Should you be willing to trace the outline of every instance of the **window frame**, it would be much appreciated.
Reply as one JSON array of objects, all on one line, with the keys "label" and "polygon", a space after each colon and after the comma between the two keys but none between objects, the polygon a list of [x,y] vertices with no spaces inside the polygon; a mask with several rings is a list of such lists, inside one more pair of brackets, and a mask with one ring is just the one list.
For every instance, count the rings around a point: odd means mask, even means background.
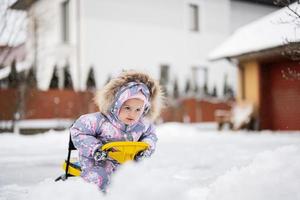
[{"label": "window frame", "polygon": [[61,17],[61,38],[63,43],[69,43],[70,41],[70,0],[66,0],[62,2],[61,3],[60,7]]},{"label": "window frame", "polygon": [[188,2],[188,8],[189,22],[188,20],[189,26],[189,31],[196,32],[200,32],[200,11],[199,4],[194,3],[190,2],[189,4]]}]

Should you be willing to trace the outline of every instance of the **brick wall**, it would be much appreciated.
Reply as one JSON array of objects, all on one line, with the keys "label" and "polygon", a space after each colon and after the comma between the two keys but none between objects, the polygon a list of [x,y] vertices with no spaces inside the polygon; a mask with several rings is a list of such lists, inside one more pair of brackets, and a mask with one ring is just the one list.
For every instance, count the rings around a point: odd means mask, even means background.
[{"label": "brick wall", "polygon": [[194,98],[185,98],[187,99],[182,99],[182,100],[169,106],[163,110],[162,117],[165,122],[175,121],[178,122],[211,122],[215,121],[215,117],[214,114],[216,110],[230,110],[232,102],[222,101],[218,101],[198,100]]},{"label": "brick wall", "polygon": [[95,112],[96,110],[95,105],[94,107],[92,102],[93,94],[90,92],[75,92],[72,90],[51,90],[47,91],[31,90],[27,96],[26,100],[25,109],[26,109],[25,116],[26,119],[36,119],[59,118],[76,118],[81,115],[90,112]]},{"label": "brick wall", "polygon": [[[91,112],[96,112],[97,108],[92,101],[93,93],[89,92],[76,92],[72,90],[55,90],[43,91],[32,89],[28,89],[24,96],[24,106],[23,115],[22,119],[40,119],[63,118],[69,118],[74,119],[83,114]],[[18,98],[17,91],[14,89],[9,89],[5,90],[0,90],[0,120],[9,120],[13,119],[13,115],[17,109],[17,101],[21,101]]]},{"label": "brick wall", "polygon": [[16,89],[0,89],[0,120],[9,120],[13,119],[13,116],[17,109],[17,96],[18,94]]},{"label": "brick wall", "polygon": [[[40,119],[63,118],[77,119],[80,115],[92,112],[97,112],[97,108],[93,101],[93,92],[76,92],[72,90],[54,90],[42,91],[33,89],[29,89],[25,94],[24,99],[24,114],[22,119]],[[176,102],[164,109],[161,115],[164,122],[169,122],[173,121],[180,122],[209,122],[214,121],[214,114],[215,110],[220,109],[229,110],[230,107],[228,102],[198,100],[194,98],[187,98]],[[13,114],[17,111],[18,92],[14,89],[8,89],[6,90],[0,90],[0,120],[9,120],[13,119]]]}]

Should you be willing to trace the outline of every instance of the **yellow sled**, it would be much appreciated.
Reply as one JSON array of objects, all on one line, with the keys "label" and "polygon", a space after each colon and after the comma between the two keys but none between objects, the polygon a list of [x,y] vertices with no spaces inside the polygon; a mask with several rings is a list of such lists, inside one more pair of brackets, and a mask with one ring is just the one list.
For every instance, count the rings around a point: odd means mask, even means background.
[{"label": "yellow sled", "polygon": [[149,146],[147,143],[143,142],[133,142],[123,141],[121,142],[111,142],[106,144],[102,146],[101,150],[104,151],[108,151],[108,156],[116,161],[121,164],[125,163],[127,161],[133,160],[138,153],[147,149]]},{"label": "yellow sled", "polygon": [[[121,164],[131,160],[134,160],[135,156],[140,152],[146,150],[149,146],[147,143],[143,142],[135,142],[121,141],[119,142],[111,142],[106,144],[102,146],[101,150],[103,151],[107,151],[109,157],[115,160]],[[70,159],[70,155],[72,150],[76,150],[70,138],[69,145],[69,149],[68,156],[67,160],[63,163],[63,168],[65,172],[66,173],[59,177],[54,181],[57,181],[61,179],[64,180],[71,176],[80,176],[81,170],[79,161]]]}]

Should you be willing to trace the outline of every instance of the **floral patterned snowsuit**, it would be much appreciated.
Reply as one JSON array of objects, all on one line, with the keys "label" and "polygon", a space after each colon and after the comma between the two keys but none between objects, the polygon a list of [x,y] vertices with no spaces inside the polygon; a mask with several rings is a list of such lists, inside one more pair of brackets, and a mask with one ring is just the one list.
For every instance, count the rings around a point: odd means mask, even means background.
[{"label": "floral patterned snowsuit", "polygon": [[119,165],[116,160],[110,159],[102,161],[95,161],[93,157],[95,151],[105,144],[114,141],[143,141],[149,144],[151,154],[154,152],[157,140],[153,124],[149,122],[142,116],[138,122],[130,126],[125,124],[118,119],[118,114],[122,104],[132,96],[137,94],[138,92],[142,92],[148,99],[149,95],[146,85],[139,83],[131,82],[125,86],[121,87],[116,96],[115,100],[112,104],[111,109],[108,115],[99,112],[83,115],[76,121],[70,129],[71,137],[75,147],[79,150],[79,158],[81,166],[81,177],[85,180],[97,184],[102,191],[105,191],[107,186],[110,181],[110,177]]}]

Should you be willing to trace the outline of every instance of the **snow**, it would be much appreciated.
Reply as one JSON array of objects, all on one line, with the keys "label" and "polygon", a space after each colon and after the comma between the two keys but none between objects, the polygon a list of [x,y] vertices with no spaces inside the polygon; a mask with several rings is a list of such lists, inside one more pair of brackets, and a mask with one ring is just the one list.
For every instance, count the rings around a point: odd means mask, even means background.
[{"label": "snow", "polygon": [[26,120],[21,120],[17,121],[15,125],[19,128],[55,128],[70,127],[74,121],[75,120],[67,119],[30,119]]},{"label": "snow", "polygon": [[[21,72],[25,70],[29,70],[30,66],[28,62],[27,61],[23,61],[21,62],[17,62],[16,64],[16,68],[17,72]],[[0,70],[0,80],[5,78],[8,77],[11,71],[11,67],[10,66],[6,66],[1,69]]]},{"label": "snow", "polygon": [[0,23],[1,30],[0,39],[0,45],[17,46],[25,42],[26,36],[26,28],[25,28],[27,24],[26,17],[26,13],[22,11],[18,10],[7,9],[8,6],[13,4],[16,0],[10,0],[6,1],[1,1],[0,4],[0,16],[1,14]]},{"label": "snow", "polygon": [[[296,24],[298,19],[298,17],[285,7],[262,18],[240,28],[235,31],[233,35],[213,51],[208,56],[210,60],[214,60],[223,58],[232,57],[248,53],[254,52],[284,45],[285,41],[294,42],[300,42],[299,34],[299,30]],[[300,15],[299,4],[297,2],[289,6]]]},{"label": "snow", "polygon": [[244,105],[238,104],[235,105],[232,110],[232,114],[231,119],[233,123],[233,127],[235,131],[236,130],[243,126],[243,124],[246,124],[250,122],[252,114],[253,114],[254,108],[253,104],[249,103],[244,103]]},{"label": "snow", "polygon": [[[34,119],[20,120],[13,122],[12,120],[1,120],[0,123],[0,128],[5,129],[9,129],[14,128],[14,132],[19,133],[23,131],[21,130],[32,129],[47,129],[45,130],[52,129],[64,129],[71,126],[74,121],[75,120],[67,119],[63,119],[56,118],[58,119]],[[14,122],[14,127],[13,128],[13,124]]]},{"label": "snow", "polygon": [[7,77],[8,75],[9,77],[9,72],[10,74],[11,68],[9,67],[2,67],[4,68],[0,70],[0,80]]},{"label": "snow", "polygon": [[35,200],[65,199],[63,200],[100,199],[115,200],[119,199],[126,200],[140,199],[149,200],[158,199],[191,200],[195,199],[212,200],[226,199],[261,200],[270,199],[274,200],[291,199],[300,199],[300,131],[292,132],[248,132],[242,131],[236,132],[226,131],[218,132],[215,125],[209,124],[192,124],[167,123],[157,126],[159,140],[155,155],[150,159],[140,163],[129,163],[122,166],[113,177],[111,186],[107,195],[103,196],[96,186],[85,182],[79,178],[72,178],[64,182],[54,182],[55,178],[62,173],[60,166],[67,153],[68,131],[50,131],[44,134],[25,136],[6,133],[0,135],[0,200],[26,199]]}]

